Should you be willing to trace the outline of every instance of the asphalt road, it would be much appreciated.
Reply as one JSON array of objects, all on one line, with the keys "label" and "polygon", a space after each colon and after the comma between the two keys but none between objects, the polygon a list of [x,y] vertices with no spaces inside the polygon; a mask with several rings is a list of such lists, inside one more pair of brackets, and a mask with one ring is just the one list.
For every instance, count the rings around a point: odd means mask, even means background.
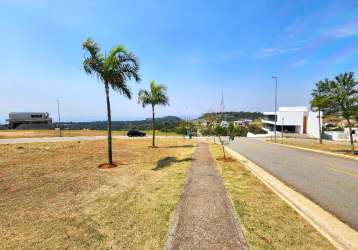
[{"label": "asphalt road", "polygon": [[244,138],[240,138],[229,144],[230,148],[238,152],[258,165],[319,205],[356,230],[358,230],[358,161],[317,153],[266,143],[260,140]]}]

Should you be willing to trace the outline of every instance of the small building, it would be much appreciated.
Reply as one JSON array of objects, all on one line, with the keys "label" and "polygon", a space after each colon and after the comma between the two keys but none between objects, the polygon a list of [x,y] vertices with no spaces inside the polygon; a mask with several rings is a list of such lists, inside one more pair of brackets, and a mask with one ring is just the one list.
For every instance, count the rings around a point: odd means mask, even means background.
[{"label": "small building", "polygon": [[50,117],[48,112],[13,112],[9,114],[9,119],[7,119],[9,126],[8,124],[9,129],[48,129],[52,127],[52,118]]},{"label": "small building", "polygon": [[[276,118],[276,131],[286,133],[305,134],[308,136],[318,138],[319,136],[319,131],[318,112],[314,112],[310,111],[307,107],[280,107],[275,116],[275,112],[264,112],[264,119],[262,119],[263,129],[267,131],[270,135],[274,132],[274,128],[275,120]],[[321,125],[322,127],[322,120]]]},{"label": "small building", "polygon": [[199,126],[206,127],[209,125],[208,121],[204,119],[197,119],[196,122]]},{"label": "small building", "polygon": [[249,124],[249,123],[253,121],[249,119],[243,119],[241,120],[237,120],[233,122],[235,124],[233,125],[237,127],[240,126],[245,126]]},{"label": "small building", "polygon": [[220,124],[220,126],[224,128],[228,128],[229,124],[227,121],[221,121]]}]

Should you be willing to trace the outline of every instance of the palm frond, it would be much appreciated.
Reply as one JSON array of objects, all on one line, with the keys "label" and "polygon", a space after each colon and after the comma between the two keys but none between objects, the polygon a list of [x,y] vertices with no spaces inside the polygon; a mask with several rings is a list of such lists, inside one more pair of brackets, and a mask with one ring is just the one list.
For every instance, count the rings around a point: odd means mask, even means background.
[{"label": "palm frond", "polygon": [[88,38],[82,44],[82,48],[89,53],[89,56],[85,57],[83,64],[84,69],[87,74],[97,74],[97,77],[101,78],[103,65],[103,55],[101,54],[98,46],[92,39]]},{"label": "palm frond", "polygon": [[117,91],[122,94],[128,98],[131,98],[132,94],[126,82],[133,79],[138,82],[140,81],[139,68],[139,61],[136,56],[127,50],[124,46],[120,45],[116,46],[109,52],[108,56],[103,56],[96,42],[89,38],[82,43],[82,48],[89,54],[85,58],[83,62],[83,68],[87,74],[96,74],[99,79],[104,83],[109,85],[115,91]]},{"label": "palm frond", "polygon": [[166,86],[160,84],[156,84],[155,81],[151,81],[149,90],[140,90],[138,94],[138,102],[142,104],[143,108],[144,107],[149,104],[153,106],[160,105],[169,105],[169,99],[166,94],[167,89]]},{"label": "palm frond", "polygon": [[150,104],[151,104],[151,96],[150,92],[146,91],[148,90],[141,89],[140,91],[139,89],[138,96],[138,103],[142,105],[142,107],[144,107]]}]

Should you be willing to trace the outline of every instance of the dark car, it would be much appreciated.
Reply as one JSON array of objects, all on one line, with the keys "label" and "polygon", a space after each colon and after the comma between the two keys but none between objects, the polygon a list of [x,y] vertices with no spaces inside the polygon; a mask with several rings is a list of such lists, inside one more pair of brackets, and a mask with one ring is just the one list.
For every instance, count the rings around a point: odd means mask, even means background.
[{"label": "dark car", "polygon": [[142,137],[146,136],[146,133],[136,130],[130,130],[127,132],[127,136],[130,137]]}]

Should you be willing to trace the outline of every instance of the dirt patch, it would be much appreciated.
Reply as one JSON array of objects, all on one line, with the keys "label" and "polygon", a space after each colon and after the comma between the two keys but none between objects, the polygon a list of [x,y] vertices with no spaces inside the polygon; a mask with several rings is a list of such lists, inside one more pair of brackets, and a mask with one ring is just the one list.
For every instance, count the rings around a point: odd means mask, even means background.
[{"label": "dirt patch", "polygon": [[98,165],[98,168],[101,169],[108,169],[118,167],[120,165],[127,165],[130,163],[121,161],[115,161],[117,162],[113,162],[113,164],[105,163]]},{"label": "dirt patch", "polygon": [[220,156],[222,157],[217,157],[216,160],[226,162],[236,162],[236,160],[230,157],[226,157]]},{"label": "dirt patch", "polygon": [[101,169],[108,169],[117,167],[118,165],[114,163],[112,163],[114,164],[105,163],[98,165],[98,168]]}]

